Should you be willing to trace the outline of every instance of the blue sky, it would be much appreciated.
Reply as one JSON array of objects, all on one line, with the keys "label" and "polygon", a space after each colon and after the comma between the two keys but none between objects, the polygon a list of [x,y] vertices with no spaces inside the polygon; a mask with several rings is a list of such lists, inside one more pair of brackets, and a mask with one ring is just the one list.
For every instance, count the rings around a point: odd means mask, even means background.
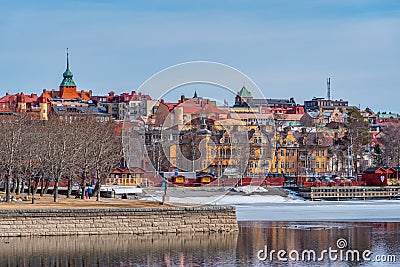
[{"label": "blue sky", "polygon": [[[69,47],[72,72],[79,89],[91,89],[99,95],[112,90],[119,92],[136,89],[151,75],[171,65],[194,60],[212,61],[230,65],[248,75],[261,89],[267,98],[285,98],[294,97],[300,103],[314,96],[326,96],[326,78],[331,76],[332,98],[348,99],[352,105],[369,106],[376,111],[381,110],[400,112],[398,101],[400,93],[400,0],[335,0],[281,1],[244,0],[160,1],[6,1],[0,1],[0,93],[21,91],[40,93],[43,88],[58,88],[65,66],[65,48]],[[244,83],[240,80],[234,81],[239,90]],[[153,88],[158,92],[163,88]]]}]

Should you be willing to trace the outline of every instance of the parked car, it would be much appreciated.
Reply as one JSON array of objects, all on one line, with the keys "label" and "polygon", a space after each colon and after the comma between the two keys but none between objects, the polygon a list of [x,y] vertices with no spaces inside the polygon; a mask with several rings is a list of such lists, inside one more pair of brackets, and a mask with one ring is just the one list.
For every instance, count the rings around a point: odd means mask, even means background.
[{"label": "parked car", "polygon": [[315,177],[309,177],[307,181],[310,182],[321,182],[321,180]]}]

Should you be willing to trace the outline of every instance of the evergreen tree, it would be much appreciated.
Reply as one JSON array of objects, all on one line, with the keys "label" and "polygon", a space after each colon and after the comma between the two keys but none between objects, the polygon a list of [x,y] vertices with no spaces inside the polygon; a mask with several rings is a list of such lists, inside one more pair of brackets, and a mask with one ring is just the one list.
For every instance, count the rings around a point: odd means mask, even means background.
[{"label": "evergreen tree", "polygon": [[373,148],[373,165],[377,167],[382,167],[384,164],[384,157],[383,152],[380,145],[378,144],[376,144]]}]

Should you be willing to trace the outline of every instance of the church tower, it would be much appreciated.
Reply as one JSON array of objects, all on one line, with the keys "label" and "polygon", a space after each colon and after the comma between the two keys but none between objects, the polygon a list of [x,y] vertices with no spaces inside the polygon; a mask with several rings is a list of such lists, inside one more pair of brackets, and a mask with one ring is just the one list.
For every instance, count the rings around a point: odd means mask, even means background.
[{"label": "church tower", "polygon": [[59,87],[60,91],[60,94],[62,98],[69,98],[66,96],[71,95],[77,95],[76,88],[77,90],[75,82],[73,80],[73,75],[69,68],[69,57],[68,48],[67,50],[67,63],[66,70],[63,74],[63,79]]}]

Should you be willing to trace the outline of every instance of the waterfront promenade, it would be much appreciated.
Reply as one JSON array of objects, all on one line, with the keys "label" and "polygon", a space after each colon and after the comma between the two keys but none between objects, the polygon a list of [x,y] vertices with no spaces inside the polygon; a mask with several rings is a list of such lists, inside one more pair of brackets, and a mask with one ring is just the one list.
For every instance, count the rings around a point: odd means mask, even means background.
[{"label": "waterfront promenade", "polygon": [[52,203],[50,197],[45,197],[36,200],[35,204],[19,201],[0,204],[0,236],[4,237],[31,236],[94,235],[117,234],[132,234],[136,235],[147,234],[210,232],[229,232],[238,230],[235,208],[230,206],[178,205],[166,205],[151,201],[107,199],[98,202],[93,199],[89,200],[69,199],[61,198],[58,203]]}]

